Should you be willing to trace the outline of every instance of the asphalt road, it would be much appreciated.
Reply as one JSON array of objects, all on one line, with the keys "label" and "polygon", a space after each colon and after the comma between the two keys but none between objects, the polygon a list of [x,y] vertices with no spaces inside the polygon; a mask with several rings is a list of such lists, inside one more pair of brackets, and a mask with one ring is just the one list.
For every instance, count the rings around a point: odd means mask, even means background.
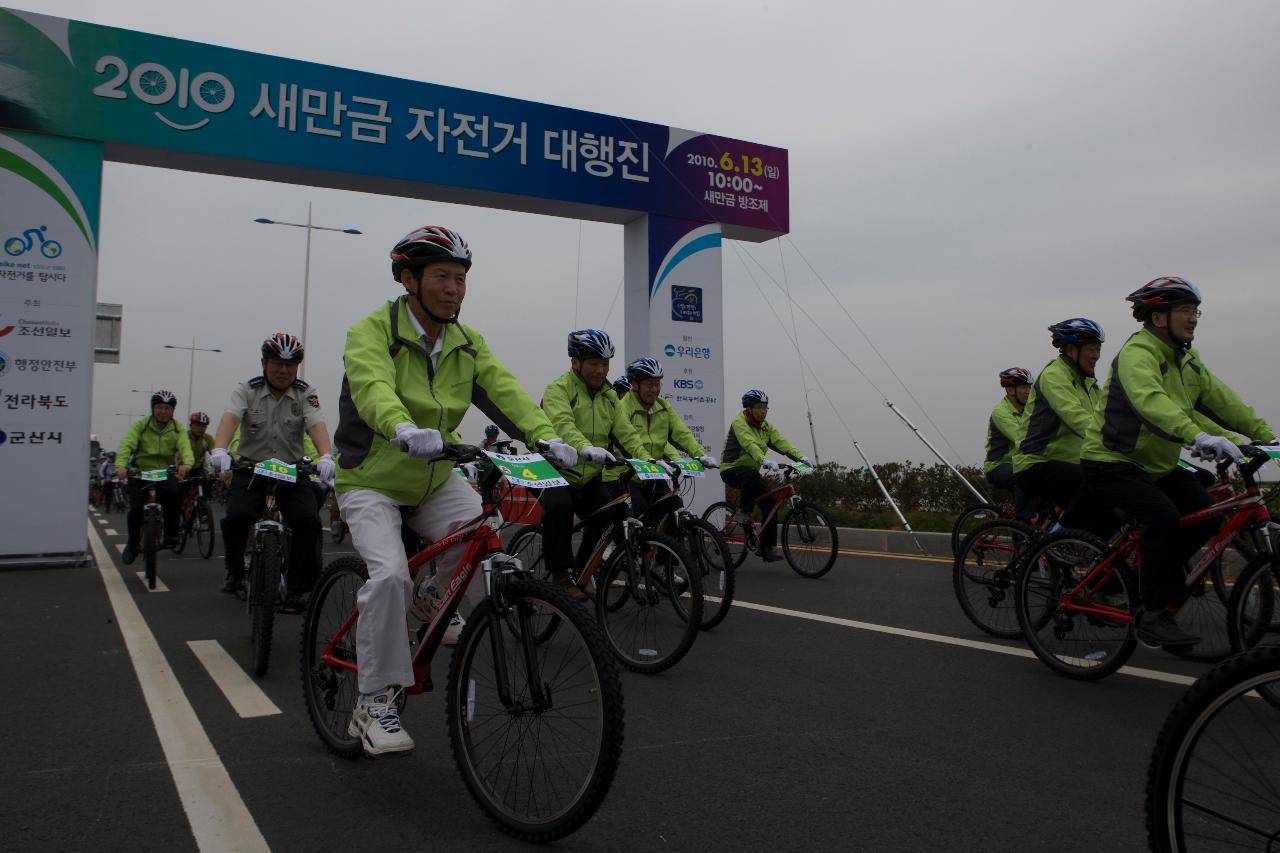
[{"label": "asphalt road", "polygon": [[[1183,688],[1156,677],[1120,673],[1096,685],[1069,681],[968,625],[953,599],[946,561],[850,552],[822,580],[802,580],[781,562],[765,565],[751,557],[739,574],[738,605],[718,629],[702,634],[685,661],[658,677],[625,674],[626,736],[620,773],[595,819],[555,848],[585,851],[719,850],[1124,851],[1144,849],[1143,794],[1146,767],[1157,729]],[[167,592],[148,592],[136,574],[143,566],[119,563],[124,517],[90,515],[111,566],[0,572],[0,608],[7,688],[0,703],[9,725],[0,754],[0,850],[195,850],[198,825],[209,849],[230,849],[242,838],[274,850],[510,850],[526,846],[501,834],[471,801],[452,761],[439,694],[413,697],[404,719],[418,746],[408,759],[346,761],[330,755],[312,730],[303,703],[298,663],[299,617],[279,617],[271,671],[257,683],[267,704],[242,717],[195,653],[221,647],[235,664],[247,668],[249,625],[241,603],[216,592],[222,578],[221,542],[212,560],[163,554],[158,572]],[[166,752],[144,698],[144,688],[166,706],[194,708],[190,722],[209,747]],[[122,634],[139,630],[108,598],[108,585],[135,606],[160,652],[135,664]],[[1131,666],[1192,678],[1205,668],[1140,648]],[[209,804],[229,796],[247,809],[235,823],[210,827]],[[352,550],[326,543],[326,559]]]}]

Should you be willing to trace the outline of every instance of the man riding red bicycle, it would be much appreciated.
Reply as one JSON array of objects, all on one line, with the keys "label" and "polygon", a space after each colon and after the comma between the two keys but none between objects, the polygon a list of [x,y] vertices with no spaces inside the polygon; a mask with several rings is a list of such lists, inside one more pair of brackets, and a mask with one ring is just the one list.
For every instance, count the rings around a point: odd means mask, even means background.
[{"label": "man riding red bicycle", "polygon": [[1241,452],[1228,434],[1230,430],[1264,442],[1273,442],[1277,434],[1235,392],[1210,373],[1191,344],[1200,318],[1201,295],[1195,286],[1179,277],[1160,277],[1149,282],[1126,297],[1143,328],[1131,336],[1114,359],[1103,390],[1102,427],[1088,432],[1081,453],[1082,472],[1089,490],[1103,496],[1143,526],[1140,548],[1142,611],[1136,620],[1136,632],[1143,641],[1166,646],[1191,646],[1200,639],[1182,630],[1167,609],[1181,603],[1187,594],[1183,565],[1217,529],[1218,520],[1181,528],[1179,517],[1210,505],[1214,501],[1193,473],[1177,466],[1180,448],[1191,444],[1194,453],[1207,460],[1241,460]]}]

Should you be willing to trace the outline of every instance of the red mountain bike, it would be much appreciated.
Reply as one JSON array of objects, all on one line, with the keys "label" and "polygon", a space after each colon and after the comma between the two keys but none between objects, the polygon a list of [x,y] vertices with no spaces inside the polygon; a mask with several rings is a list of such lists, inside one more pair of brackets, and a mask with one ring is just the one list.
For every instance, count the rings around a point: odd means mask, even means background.
[{"label": "red mountain bike", "polygon": [[[468,618],[449,665],[446,688],[446,713],[450,742],[459,771],[475,801],[506,832],[523,840],[545,842],[571,834],[591,817],[609,789],[620,758],[624,721],[623,699],[617,667],[594,618],[555,585],[533,579],[518,560],[504,553],[497,531],[485,521],[500,517],[498,489],[504,475],[474,446],[446,444],[442,457],[458,463],[481,461],[482,514],[408,561],[412,576],[456,544],[468,545],[433,619],[410,632],[415,680],[401,695],[431,691],[430,664],[469,585],[480,576],[486,597]],[[346,556],[329,565],[315,588],[305,620],[301,665],[307,708],[314,727],[329,749],[345,758],[362,756],[362,742],[347,731],[357,697],[356,594],[368,577],[362,560]]]}]

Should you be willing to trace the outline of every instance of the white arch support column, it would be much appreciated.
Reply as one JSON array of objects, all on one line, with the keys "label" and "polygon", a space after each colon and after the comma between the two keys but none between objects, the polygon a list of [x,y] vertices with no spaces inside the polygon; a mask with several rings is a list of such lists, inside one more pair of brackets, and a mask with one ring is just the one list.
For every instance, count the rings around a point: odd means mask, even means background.
[{"label": "white arch support column", "polygon": [[[725,436],[721,225],[678,219],[650,214],[624,225],[625,361],[645,356],[658,358],[664,367],[663,397],[671,403],[709,453],[720,456]],[[712,472],[716,487],[699,489],[699,503],[707,503],[719,493],[717,476]]]}]

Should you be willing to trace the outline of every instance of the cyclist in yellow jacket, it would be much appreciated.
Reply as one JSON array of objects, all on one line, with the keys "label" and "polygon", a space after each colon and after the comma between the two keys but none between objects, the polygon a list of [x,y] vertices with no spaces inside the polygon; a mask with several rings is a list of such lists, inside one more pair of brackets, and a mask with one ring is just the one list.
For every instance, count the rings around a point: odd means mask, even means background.
[{"label": "cyclist in yellow jacket", "polygon": [[[732,422],[726,438],[720,473],[723,482],[739,491],[740,512],[739,521],[747,520],[756,507],[756,501],[770,489],[760,473],[760,469],[771,470],[778,468],[778,464],[764,457],[770,448],[795,461],[811,464],[810,460],[784,438],[766,419],[769,408],[768,395],[758,389],[751,389],[744,394],[741,400],[743,410]],[[775,550],[777,531],[776,514],[764,528],[761,539],[761,557],[766,563],[780,559]],[[768,513],[768,507],[762,509],[762,513]]]},{"label": "cyclist in yellow jacket", "polygon": [[1025,521],[1034,513],[1033,503],[1015,484],[1013,469],[1013,451],[1025,434],[1026,421],[1024,411],[1032,386],[1032,375],[1023,367],[1011,367],[1001,372],[998,377],[1005,396],[993,409],[989,418],[984,473],[988,483],[994,487],[1014,494],[1016,517]]},{"label": "cyclist in yellow jacket", "polygon": [[401,725],[396,702],[404,686],[414,684],[406,620],[411,603],[421,616],[431,618],[467,545],[451,548],[438,559],[441,575],[419,574],[417,587],[411,582],[401,530],[402,518],[420,534],[437,541],[481,514],[481,497],[440,458],[446,437],[453,437],[469,407],[476,405],[506,433],[530,446],[543,439],[552,443],[546,455],[564,468],[577,464],[576,450],[560,441],[548,420],[476,330],[457,322],[472,264],[471,250],[457,231],[430,225],[406,234],[391,251],[391,271],[405,294],[370,313],[347,331],[336,443],[340,452],[336,486],[342,513],[369,574],[357,597],[360,616],[356,631],[359,694],[348,730],[370,755],[410,751],[415,744]]},{"label": "cyclist in yellow jacket", "polygon": [[1181,629],[1167,609],[1186,600],[1184,564],[1216,530],[1218,519],[1186,528],[1179,524],[1180,516],[1211,505],[1212,499],[1193,473],[1177,466],[1181,448],[1190,444],[1201,458],[1239,460],[1242,454],[1229,435],[1233,431],[1267,443],[1275,440],[1277,434],[1235,392],[1208,370],[1191,344],[1199,322],[1201,297],[1196,287],[1182,278],[1161,276],[1125,297],[1143,328],[1131,336],[1113,360],[1104,391],[1104,423],[1086,438],[1082,454],[1082,469],[1089,488],[1101,494],[1142,524],[1140,582],[1142,606],[1135,628],[1141,640],[1167,646],[1193,646],[1199,639]]},{"label": "cyclist in yellow jacket", "polygon": [[[167,468],[177,462],[177,480],[185,478],[194,461],[187,433],[172,419],[177,397],[167,390],[160,390],[151,395],[151,415],[134,423],[126,433],[116,453],[118,463],[117,476],[122,480],[126,479],[131,468],[134,472]],[[130,506],[127,516],[127,543],[122,555],[124,564],[131,564],[136,558],[145,502],[147,498],[147,483],[135,477],[127,480]],[[167,479],[156,484],[156,497],[163,511],[164,539],[162,547],[168,548],[176,545],[182,492],[176,480]]]}]

